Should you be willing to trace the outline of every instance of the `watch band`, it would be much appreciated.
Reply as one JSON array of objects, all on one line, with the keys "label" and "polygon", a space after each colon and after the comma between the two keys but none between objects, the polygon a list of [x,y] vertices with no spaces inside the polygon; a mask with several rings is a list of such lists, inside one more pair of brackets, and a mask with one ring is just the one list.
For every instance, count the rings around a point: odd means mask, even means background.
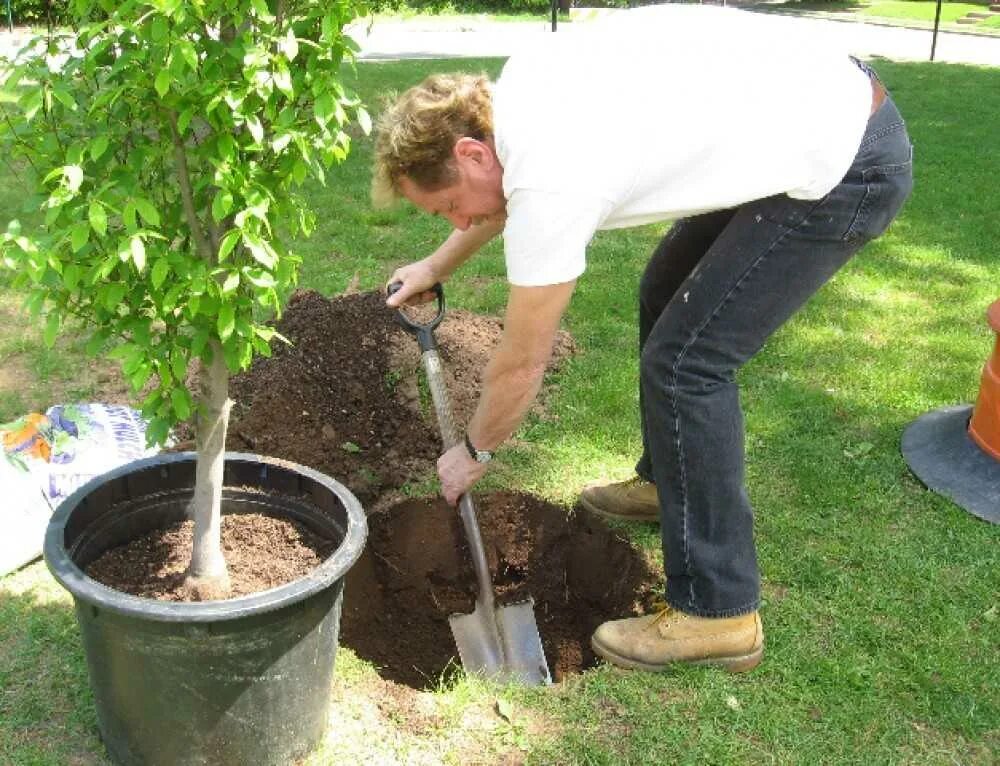
[{"label": "watch band", "polygon": [[493,456],[492,452],[485,450],[480,450],[474,447],[467,433],[465,435],[464,441],[467,451],[472,459],[479,463],[487,463],[491,460]]}]

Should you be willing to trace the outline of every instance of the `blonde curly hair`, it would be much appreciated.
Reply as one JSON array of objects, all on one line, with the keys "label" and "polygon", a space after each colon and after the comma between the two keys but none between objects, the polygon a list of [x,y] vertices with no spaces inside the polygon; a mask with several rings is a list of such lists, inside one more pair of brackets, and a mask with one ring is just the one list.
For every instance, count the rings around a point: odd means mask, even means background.
[{"label": "blonde curly hair", "polygon": [[455,74],[435,74],[403,93],[381,116],[376,127],[372,199],[376,207],[388,207],[401,197],[400,180],[404,175],[424,190],[435,191],[454,181],[456,169],[451,161],[453,145],[463,136],[485,141],[493,138],[492,86],[486,75]]}]

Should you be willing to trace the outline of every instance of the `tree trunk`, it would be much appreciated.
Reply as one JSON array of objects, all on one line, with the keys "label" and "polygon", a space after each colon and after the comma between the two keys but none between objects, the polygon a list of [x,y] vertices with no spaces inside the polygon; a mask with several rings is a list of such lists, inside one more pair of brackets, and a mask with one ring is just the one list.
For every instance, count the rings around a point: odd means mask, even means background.
[{"label": "tree trunk", "polygon": [[229,414],[232,403],[228,396],[228,373],[220,341],[213,340],[208,343],[212,353],[212,363],[202,364],[196,438],[197,450],[196,485],[190,511],[194,521],[194,536],[192,556],[185,584],[194,599],[203,600],[227,598],[231,591],[229,576],[221,547],[221,497],[223,478],[225,445]]}]

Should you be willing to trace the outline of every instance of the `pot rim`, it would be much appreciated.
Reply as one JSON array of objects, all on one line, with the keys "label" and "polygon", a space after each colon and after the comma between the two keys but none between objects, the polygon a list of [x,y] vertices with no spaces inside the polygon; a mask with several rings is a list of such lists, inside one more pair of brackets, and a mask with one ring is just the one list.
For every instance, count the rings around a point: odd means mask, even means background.
[{"label": "pot rim", "polygon": [[225,600],[196,602],[170,602],[130,595],[106,586],[91,578],[71,559],[64,543],[65,528],[73,511],[85,497],[103,485],[135,471],[151,466],[194,461],[197,456],[194,452],[160,454],[134,461],[92,479],[65,499],[53,514],[46,529],[43,552],[46,564],[57,581],[79,601],[130,617],[162,622],[183,622],[204,623],[239,619],[246,616],[274,611],[301,601],[327,588],[335,581],[342,578],[360,556],[367,536],[367,521],[360,502],[343,484],[320,472],[292,461],[249,453],[226,451],[225,462],[253,462],[298,473],[333,491],[347,512],[347,527],[344,538],[333,554],[307,575],[280,586],[248,595]]}]

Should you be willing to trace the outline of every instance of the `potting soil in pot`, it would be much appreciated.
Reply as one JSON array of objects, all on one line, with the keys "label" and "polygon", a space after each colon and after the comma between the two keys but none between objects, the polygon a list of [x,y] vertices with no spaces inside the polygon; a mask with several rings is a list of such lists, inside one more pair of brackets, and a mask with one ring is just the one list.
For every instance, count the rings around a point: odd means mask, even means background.
[{"label": "potting soil in pot", "polygon": [[[236,514],[222,516],[222,546],[230,576],[233,598],[284,585],[308,574],[335,550],[337,544],[312,532],[301,524],[260,514]],[[126,545],[111,549],[85,568],[89,576],[114,589],[137,596],[169,601],[189,601],[189,593],[184,587],[185,571],[190,559],[193,535],[193,521],[186,521],[145,534]]]}]

